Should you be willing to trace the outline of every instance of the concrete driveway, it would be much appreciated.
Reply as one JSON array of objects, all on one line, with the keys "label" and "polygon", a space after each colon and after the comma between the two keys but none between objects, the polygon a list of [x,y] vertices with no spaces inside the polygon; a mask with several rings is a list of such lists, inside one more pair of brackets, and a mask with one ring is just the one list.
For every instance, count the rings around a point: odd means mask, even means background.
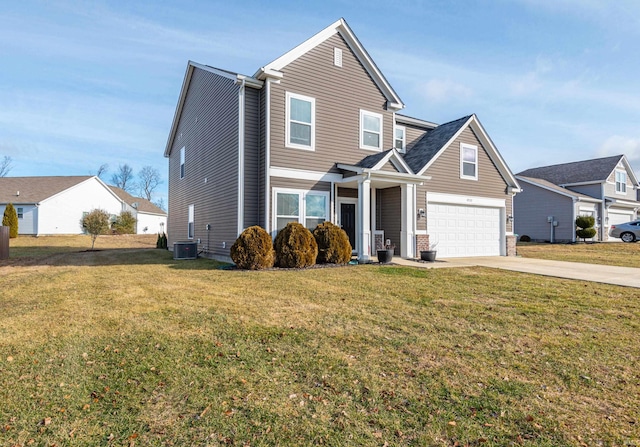
[{"label": "concrete driveway", "polygon": [[458,267],[480,266],[555,277],[588,281],[631,287],[640,288],[640,268],[633,268],[580,263],[534,259],[529,258],[496,256],[489,257],[449,258],[430,263],[425,263],[393,257],[393,262],[397,264],[425,268]]}]

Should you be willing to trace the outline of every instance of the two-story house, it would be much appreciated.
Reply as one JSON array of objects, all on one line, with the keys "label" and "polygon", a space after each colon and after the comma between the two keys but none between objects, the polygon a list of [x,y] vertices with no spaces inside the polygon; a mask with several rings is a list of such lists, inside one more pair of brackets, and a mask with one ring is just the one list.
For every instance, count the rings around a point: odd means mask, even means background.
[{"label": "two-story house", "polygon": [[637,199],[638,180],[626,157],[622,155],[608,157],[533,168],[520,172],[516,177],[523,186],[523,190],[516,198],[514,207],[516,234],[526,235],[535,240],[548,240],[554,242],[576,242],[575,220],[578,215],[594,216],[598,233],[595,239],[607,241],[610,226],[637,219],[640,203]]},{"label": "two-story house", "polygon": [[512,200],[520,187],[475,114],[441,125],[399,114],[404,104],[345,21],[341,19],[249,76],[189,61],[165,151],[169,161],[169,243],[193,239],[207,255],[228,260],[230,247],[246,227],[258,224],[274,235],[290,221],[301,222],[311,230],[326,219],[343,226],[361,262],[369,260],[379,245],[389,238],[396,247],[396,255],[410,258],[437,241],[438,257],[514,254],[515,248],[512,227]]}]

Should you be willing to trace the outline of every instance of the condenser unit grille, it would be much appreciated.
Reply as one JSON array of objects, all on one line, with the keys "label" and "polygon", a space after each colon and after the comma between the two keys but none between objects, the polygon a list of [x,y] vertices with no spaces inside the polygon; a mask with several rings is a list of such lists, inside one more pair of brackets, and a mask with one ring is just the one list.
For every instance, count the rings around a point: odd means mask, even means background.
[{"label": "condenser unit grille", "polygon": [[197,259],[197,242],[175,242],[173,251],[174,255],[174,259],[178,260],[185,259]]}]

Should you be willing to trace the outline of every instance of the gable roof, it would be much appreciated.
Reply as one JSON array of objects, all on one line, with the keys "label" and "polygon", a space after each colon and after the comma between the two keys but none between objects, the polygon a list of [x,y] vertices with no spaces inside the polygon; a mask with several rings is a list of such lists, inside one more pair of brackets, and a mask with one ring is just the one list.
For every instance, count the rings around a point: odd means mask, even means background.
[{"label": "gable roof", "polygon": [[573,191],[559,186],[543,179],[527,177],[526,176],[516,175],[516,178],[521,181],[534,185],[547,190],[567,197],[574,198],[579,200],[599,203],[603,200],[595,198],[591,196]]},{"label": "gable roof", "polygon": [[302,43],[286,53],[258,70],[253,76],[255,79],[263,80],[269,77],[280,78],[284,75],[280,72],[284,67],[320,44],[332,36],[337,33],[342,37],[380,90],[388,101],[388,107],[393,110],[399,110],[404,109],[405,105],[386,79],[366,50],[348,25],[344,18],[341,18]]},{"label": "gable roof", "polygon": [[35,177],[4,177],[0,178],[0,203],[4,204],[8,203],[21,204],[37,204],[53,196],[94,177],[95,176],[37,176]]},{"label": "gable roof", "polygon": [[[122,201],[135,208],[138,212],[154,214],[164,215],[168,214],[165,211],[158,207],[148,200],[144,198],[138,197],[133,196],[126,191],[121,188],[111,185],[107,185]],[[132,205],[137,204],[136,207]]]},{"label": "gable roof", "polygon": [[528,169],[519,173],[518,175],[546,180],[557,185],[563,185],[585,183],[601,183],[606,181],[621,160],[625,164],[627,171],[631,173],[634,184],[638,183],[633,172],[624,155],[616,155],[614,156],[560,164]]}]

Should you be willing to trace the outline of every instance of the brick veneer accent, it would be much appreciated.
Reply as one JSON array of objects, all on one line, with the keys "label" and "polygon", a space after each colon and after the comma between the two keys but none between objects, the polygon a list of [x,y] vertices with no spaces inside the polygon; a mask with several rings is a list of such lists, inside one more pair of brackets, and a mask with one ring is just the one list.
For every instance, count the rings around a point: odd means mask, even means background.
[{"label": "brick veneer accent", "polygon": [[429,235],[426,235],[420,234],[416,236],[417,238],[417,248],[418,252],[416,257],[419,257],[419,252],[421,251],[425,251],[429,250]]},{"label": "brick veneer accent", "polygon": [[516,251],[516,236],[514,235],[507,235],[506,238],[506,255],[509,256],[516,256],[517,252]]}]

